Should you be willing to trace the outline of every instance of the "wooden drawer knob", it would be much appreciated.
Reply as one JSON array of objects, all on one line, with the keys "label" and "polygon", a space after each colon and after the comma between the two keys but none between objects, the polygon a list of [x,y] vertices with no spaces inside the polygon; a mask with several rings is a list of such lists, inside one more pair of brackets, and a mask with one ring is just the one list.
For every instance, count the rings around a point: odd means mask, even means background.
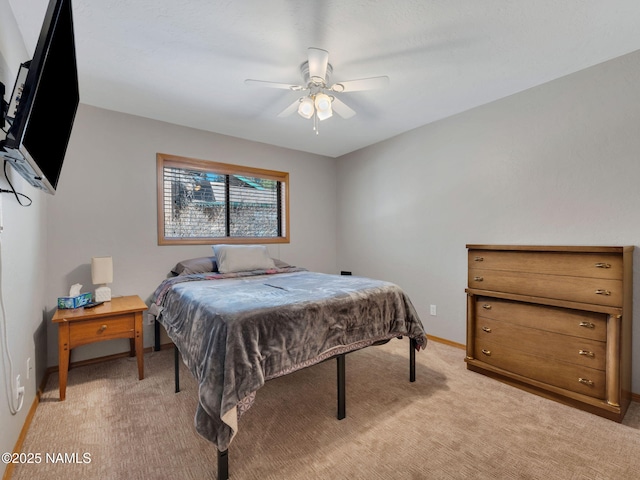
[{"label": "wooden drawer knob", "polygon": [[106,330],[107,329],[107,325],[106,324],[102,324],[104,325],[101,325],[100,330],[100,332],[102,332]]},{"label": "wooden drawer knob", "polygon": [[481,276],[475,276],[474,279],[474,281],[481,282],[483,281],[483,277]]},{"label": "wooden drawer knob", "polygon": [[579,355],[586,356],[591,358],[595,357],[595,354],[592,352],[591,351],[579,350]]},{"label": "wooden drawer knob", "polygon": [[493,307],[489,304],[483,304],[482,307],[484,309],[489,310]]},{"label": "wooden drawer knob", "polygon": [[607,263],[599,263],[601,262],[595,264],[596,269],[597,268],[611,268],[611,265]]},{"label": "wooden drawer knob", "polygon": [[483,325],[482,330],[487,333],[491,333],[491,328],[484,326]]},{"label": "wooden drawer knob", "polygon": [[487,356],[491,356],[491,351],[486,349],[482,349],[482,353]]},{"label": "wooden drawer knob", "polygon": [[477,256],[474,259],[475,262],[481,262],[485,259],[483,257]]},{"label": "wooden drawer knob", "polygon": [[597,289],[595,292],[595,294],[609,296],[611,295],[611,292],[609,290],[601,289]]},{"label": "wooden drawer knob", "polygon": [[579,323],[579,326],[592,329],[595,328],[595,324],[594,324],[590,322],[583,321]]}]

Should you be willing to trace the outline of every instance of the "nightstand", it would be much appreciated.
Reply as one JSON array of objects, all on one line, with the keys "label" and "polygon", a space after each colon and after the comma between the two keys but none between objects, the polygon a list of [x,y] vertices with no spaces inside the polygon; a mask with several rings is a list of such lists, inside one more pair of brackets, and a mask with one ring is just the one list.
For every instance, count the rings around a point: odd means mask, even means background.
[{"label": "nightstand", "polygon": [[71,349],[78,346],[99,341],[121,338],[130,338],[130,354],[137,357],[138,374],[141,381],[144,377],[143,342],[142,312],[148,308],[139,296],[134,296],[115,297],[110,301],[92,308],[58,309],[51,320],[58,324],[59,348],[59,377],[60,401],[65,400],[70,354]]}]

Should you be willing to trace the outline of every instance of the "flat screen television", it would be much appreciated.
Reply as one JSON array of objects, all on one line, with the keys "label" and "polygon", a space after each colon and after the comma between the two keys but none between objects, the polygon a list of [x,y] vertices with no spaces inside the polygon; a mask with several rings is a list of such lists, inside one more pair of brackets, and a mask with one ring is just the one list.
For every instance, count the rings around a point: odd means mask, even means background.
[{"label": "flat screen television", "polygon": [[0,142],[0,154],[32,185],[54,195],[56,190],[79,102],[79,91],[71,0],[50,0],[32,60],[21,65],[5,117],[7,128],[5,139]]}]

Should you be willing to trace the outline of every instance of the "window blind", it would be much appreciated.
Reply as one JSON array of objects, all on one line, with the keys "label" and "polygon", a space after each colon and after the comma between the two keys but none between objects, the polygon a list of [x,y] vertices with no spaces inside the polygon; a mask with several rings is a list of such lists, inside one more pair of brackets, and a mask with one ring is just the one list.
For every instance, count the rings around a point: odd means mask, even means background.
[{"label": "window blind", "polygon": [[251,238],[258,240],[285,236],[285,193],[284,182],[255,175],[223,172],[198,168],[181,167],[171,164],[162,166],[162,191],[163,231],[164,239],[218,239]]}]

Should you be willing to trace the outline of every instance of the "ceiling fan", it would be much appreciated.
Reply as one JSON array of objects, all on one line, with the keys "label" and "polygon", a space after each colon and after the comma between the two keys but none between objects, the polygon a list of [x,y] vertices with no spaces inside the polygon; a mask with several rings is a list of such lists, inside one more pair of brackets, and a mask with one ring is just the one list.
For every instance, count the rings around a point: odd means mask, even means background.
[{"label": "ceiling fan", "polygon": [[343,118],[348,119],[357,113],[333,94],[378,89],[388,85],[390,79],[386,76],[382,76],[330,83],[330,78],[333,72],[333,66],[328,62],[329,54],[326,50],[310,47],[308,51],[308,60],[301,64],[300,69],[304,83],[303,85],[248,79],[244,80],[246,84],[254,85],[272,88],[285,89],[297,92],[306,92],[302,96],[278,114],[278,117],[285,117],[297,111],[299,115],[306,119],[313,119],[313,128],[318,134],[318,122],[331,117],[334,112]]}]

